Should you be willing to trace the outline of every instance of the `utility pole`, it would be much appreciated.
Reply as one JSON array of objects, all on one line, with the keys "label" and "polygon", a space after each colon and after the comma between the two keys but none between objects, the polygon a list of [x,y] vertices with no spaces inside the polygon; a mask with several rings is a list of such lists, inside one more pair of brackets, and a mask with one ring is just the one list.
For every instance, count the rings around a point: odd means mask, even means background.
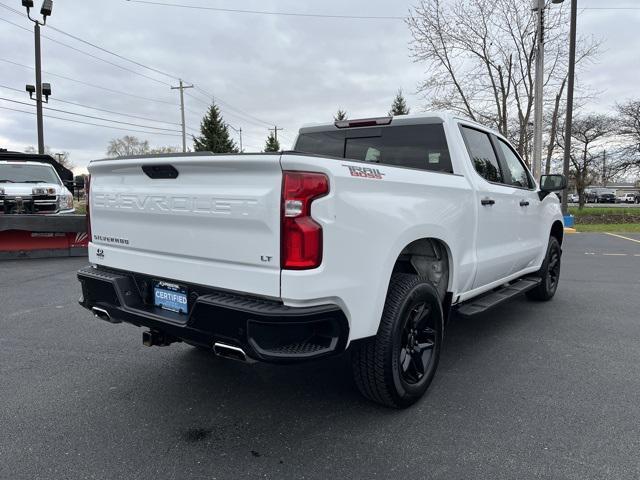
[{"label": "utility pole", "polygon": [[[563,169],[564,176],[568,179],[570,172],[570,159],[572,124],[574,86],[575,70],[576,42],[577,16],[577,0],[571,0],[570,40],[569,59],[567,101],[565,127],[565,137]],[[568,215],[567,189],[562,191],[562,210],[564,215]]]},{"label": "utility pole", "polygon": [[227,123],[226,126],[239,134],[239,139],[240,153],[244,152],[243,151],[242,134],[242,129],[241,127],[237,128]]},{"label": "utility pole", "polygon": [[271,132],[274,132],[274,136],[276,143],[278,140],[278,131],[280,130],[284,130],[283,128],[277,127],[275,124],[273,129],[267,129]]},{"label": "utility pole", "polygon": [[543,111],[543,93],[544,71],[544,20],[545,0],[535,0],[537,3],[537,24],[536,47],[535,78],[534,107],[534,139],[532,164],[533,174],[536,179],[540,178],[541,170],[542,147]]},{"label": "utility pole", "polygon": [[180,90],[180,101],[181,115],[182,137],[182,149],[183,153],[186,152],[186,129],[184,107],[184,95],[183,93],[184,89],[193,88],[193,85],[184,85],[181,78],[179,81],[179,86],[173,87],[169,87],[172,89],[176,89]]},{"label": "utility pole", "polygon": [[[31,17],[30,10],[34,5],[33,0],[23,0],[22,5],[26,8],[28,17],[34,24],[35,67],[36,79],[36,86],[26,85],[26,91],[30,94],[30,98],[33,98],[33,93],[36,93],[36,110],[37,122],[38,154],[44,154],[45,152],[43,129],[43,93],[46,98],[46,102],[48,102],[48,97],[51,93],[51,88],[49,83],[43,85],[41,71],[41,55],[40,26],[46,25],[47,17],[51,15],[52,11],[52,0],[44,0],[40,12],[43,18],[42,22]],[[46,91],[42,91],[44,86]]]}]

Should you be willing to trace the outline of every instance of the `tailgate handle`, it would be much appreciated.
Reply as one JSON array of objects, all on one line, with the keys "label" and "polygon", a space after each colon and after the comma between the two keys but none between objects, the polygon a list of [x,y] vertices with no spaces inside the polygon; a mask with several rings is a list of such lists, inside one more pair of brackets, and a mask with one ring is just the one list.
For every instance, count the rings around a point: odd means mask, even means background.
[{"label": "tailgate handle", "polygon": [[162,165],[143,165],[142,168],[143,172],[149,177],[153,179],[173,179],[177,178],[179,173],[176,168],[169,164],[164,164]]}]

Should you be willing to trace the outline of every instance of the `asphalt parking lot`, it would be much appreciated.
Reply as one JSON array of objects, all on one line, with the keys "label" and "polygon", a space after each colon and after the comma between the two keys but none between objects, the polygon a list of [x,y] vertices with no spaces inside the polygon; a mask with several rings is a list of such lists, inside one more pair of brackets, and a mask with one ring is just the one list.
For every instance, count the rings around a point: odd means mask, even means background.
[{"label": "asphalt parking lot", "polygon": [[638,479],[640,470],[640,235],[573,234],[565,240],[561,284],[552,303],[532,303],[522,298],[471,319],[452,317],[438,374],[425,398],[411,409],[396,412],[363,401],[352,382],[346,357],[300,366],[246,365],[220,359],[181,343],[165,348],[144,348],[141,343],[141,328],[101,322],[77,305],[78,287],[74,274],[86,259],[23,260],[0,263],[0,479],[50,479],[407,478],[467,479],[471,478]]}]

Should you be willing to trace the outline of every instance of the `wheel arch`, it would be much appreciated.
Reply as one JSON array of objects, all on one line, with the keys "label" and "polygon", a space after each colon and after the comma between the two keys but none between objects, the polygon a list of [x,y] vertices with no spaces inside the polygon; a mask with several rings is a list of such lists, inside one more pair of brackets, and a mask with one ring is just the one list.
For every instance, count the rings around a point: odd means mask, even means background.
[{"label": "wheel arch", "polygon": [[[429,278],[432,282],[442,298],[452,289],[453,279],[453,265],[451,249],[445,240],[435,237],[425,237],[416,239],[405,245],[398,255],[393,266],[392,274],[397,273],[411,273]],[[444,276],[447,280],[442,282]]]},{"label": "wheel arch", "polygon": [[558,220],[557,220],[551,225],[550,236],[551,236],[555,237],[557,239],[559,244],[562,245],[564,233],[564,226],[562,222]]}]

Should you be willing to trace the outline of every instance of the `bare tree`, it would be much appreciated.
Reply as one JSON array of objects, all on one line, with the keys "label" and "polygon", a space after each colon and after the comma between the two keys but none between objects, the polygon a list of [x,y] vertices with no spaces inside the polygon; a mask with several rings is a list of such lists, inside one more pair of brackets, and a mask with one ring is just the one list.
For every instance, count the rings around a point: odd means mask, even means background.
[{"label": "bare tree", "polygon": [[[70,159],[70,153],[66,151],[58,152],[54,153],[49,146],[45,146],[45,154],[50,156],[54,158],[57,162],[67,169],[72,170],[75,166]],[[29,146],[25,149],[25,153],[37,154],[38,150],[33,146]]]},{"label": "bare tree", "polygon": [[[615,131],[615,122],[611,117],[600,114],[590,114],[574,118],[572,124],[572,145],[570,154],[571,170],[570,176],[573,178],[579,198],[579,208],[583,208],[585,201],[584,190],[599,179],[606,177],[607,173],[603,174],[603,163],[607,146],[611,140],[611,136]],[[556,140],[558,148],[562,150],[564,146],[564,128],[560,128]],[[615,165],[610,163],[609,172],[616,171]]]},{"label": "bare tree", "polygon": [[[414,60],[427,64],[428,79],[418,86],[418,91],[424,94],[432,108],[449,110],[493,127],[510,138],[523,158],[529,163],[531,132],[529,125],[533,118],[536,39],[536,15],[531,10],[531,0],[419,0],[407,21],[412,35],[411,52]],[[569,24],[566,9],[558,6],[547,11],[546,20],[545,52],[547,62],[545,80],[546,91],[558,102],[546,103],[545,108],[554,110],[549,117],[547,159],[551,157],[555,149],[555,135],[565,87],[568,57],[567,30]],[[595,55],[598,45],[595,41],[581,38],[578,58],[581,63]]]},{"label": "bare tree", "polygon": [[106,153],[110,157],[117,157],[146,154],[149,153],[150,148],[148,140],[141,140],[134,136],[127,135],[120,138],[113,139],[109,142]]},{"label": "bare tree", "polygon": [[158,147],[150,148],[148,151],[149,154],[164,154],[177,153],[182,152],[182,151],[181,147],[173,146],[162,146]]},{"label": "bare tree", "polygon": [[616,132],[619,136],[623,145],[621,152],[623,156],[622,162],[624,167],[640,168],[640,100],[630,100],[625,103],[616,105],[618,116]]}]

